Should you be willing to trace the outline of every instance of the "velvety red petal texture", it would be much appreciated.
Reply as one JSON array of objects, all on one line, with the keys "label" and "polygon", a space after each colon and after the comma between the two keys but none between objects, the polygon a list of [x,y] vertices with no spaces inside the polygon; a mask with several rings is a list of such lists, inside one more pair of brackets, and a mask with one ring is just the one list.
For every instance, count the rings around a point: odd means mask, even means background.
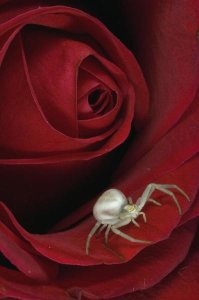
[{"label": "velvety red petal texture", "polygon": [[[109,299],[114,296],[122,294],[124,290],[127,292],[145,289],[153,285],[158,282],[163,278],[178,264],[183,260],[187,253],[194,235],[197,222],[193,222],[183,227],[181,227],[166,241],[151,247],[137,256],[129,265],[123,264],[115,266],[104,266],[80,269],[79,267],[62,267],[58,278],[51,286],[43,285],[44,292],[44,297],[41,292],[41,285],[30,280],[15,271],[8,271],[1,267],[1,274],[4,275],[1,279],[1,288],[4,293],[4,296],[9,296],[13,295],[12,289],[16,290],[15,297],[20,294],[23,295],[29,299],[55,299],[51,298],[57,291],[59,298],[56,299],[67,299],[67,293],[63,294],[66,288],[69,294],[76,299],[82,294],[90,299]],[[34,289],[41,294],[40,298],[34,297],[33,293]],[[114,285],[114,289],[110,289],[110,285]],[[183,242],[184,247],[180,246]],[[19,291],[23,288],[23,292]],[[156,260],[154,265],[154,259]]]},{"label": "velvety red petal texture", "polygon": [[[2,35],[20,26],[24,23],[36,24],[31,31],[25,28],[23,35],[21,30],[13,40],[9,41],[10,45],[5,55],[5,42],[2,48],[2,57],[3,61],[1,70],[3,88],[1,98],[6,99],[5,94],[12,101],[13,111],[20,110],[14,115],[9,116],[5,102],[1,103],[2,117],[2,131],[1,129],[3,155],[12,159],[16,156],[22,158],[22,163],[29,163],[23,157],[34,158],[45,154],[45,156],[61,154],[61,160],[71,160],[83,158],[88,159],[111,150],[113,139],[118,144],[120,139],[128,134],[132,120],[134,100],[133,88],[124,73],[127,67],[123,71],[101,56],[101,50],[95,49],[95,44],[91,41],[92,49],[87,42],[87,38],[81,40],[89,22],[94,23],[97,30],[101,31],[101,24],[87,16],[73,9],[62,7],[56,8],[43,8],[31,11],[31,15],[27,12],[10,21],[8,27],[4,29],[6,23],[2,24]],[[99,133],[99,128],[96,134],[83,139],[78,129],[77,95],[78,83],[78,69],[87,57],[96,57],[96,63],[103,65],[101,72],[106,68],[113,73],[113,78],[117,83],[115,90],[110,87],[107,92],[112,90],[117,94],[118,84],[123,84],[122,89],[116,100],[112,109],[118,106],[113,119],[110,113],[106,128]],[[112,61],[121,61],[120,56],[128,57],[134,67],[134,61],[127,49],[121,45],[122,54],[112,53],[113,57]],[[75,19],[83,24],[78,33],[73,27],[67,24],[73,14]],[[104,39],[111,37],[109,41],[114,47],[115,39],[111,34],[104,29]],[[31,45],[32,38],[34,43],[40,43],[39,53]],[[9,83],[13,88],[3,82],[9,76]],[[5,135],[5,127],[8,122],[10,126]],[[15,62],[16,72],[13,72],[13,58]],[[42,47],[39,37],[46,42]],[[22,89],[26,95],[17,95]],[[65,69],[62,67],[63,61],[67,62]],[[126,62],[121,62],[120,66],[124,67]],[[46,77],[48,74],[52,74],[47,81]],[[10,78],[11,69],[14,78]],[[16,78],[22,78],[19,83]],[[44,162],[49,160],[49,158],[44,158]],[[75,37],[79,33],[80,39]],[[102,118],[109,113],[105,112]],[[31,40],[26,38],[31,35]],[[113,134],[117,128],[117,134]],[[109,135],[105,134],[109,129]],[[31,142],[27,138],[31,136]],[[45,16],[50,14],[49,19]],[[38,74],[42,75],[39,80]],[[99,117],[96,112],[95,118]],[[45,33],[47,27],[49,32]],[[17,71],[22,73],[16,75]],[[37,124],[38,128],[32,124]],[[6,163],[5,158],[2,163]],[[60,48],[59,43],[63,44]],[[110,131],[111,127],[115,129]],[[70,33],[71,37],[67,37]],[[55,43],[58,47],[54,47]],[[36,25],[43,25],[38,27]]]},{"label": "velvety red petal texture", "polygon": [[[134,1],[128,0],[120,4],[128,33],[128,38],[129,42],[132,46],[141,65],[149,87],[151,101],[150,120],[146,128],[143,132],[136,140],[133,149],[129,150],[135,162],[146,150],[151,148],[166,132],[172,128],[186,111],[194,99],[198,88],[199,74],[199,49],[198,38],[199,16],[198,0],[184,0],[179,3],[178,1],[163,1],[153,0],[150,4],[145,0],[141,1],[137,0]],[[140,21],[140,15],[144,19],[144,23]],[[140,151],[136,154],[138,146]]]},{"label": "velvety red petal texture", "polygon": [[121,300],[125,299],[130,300],[134,300],[157,299],[157,300],[161,299],[165,300],[169,299],[184,300],[190,299],[197,300],[199,295],[198,288],[198,284],[199,276],[198,272],[199,264],[199,258],[198,237],[197,233],[197,238],[194,243],[194,244],[186,258],[176,269],[163,280],[158,285],[144,291],[126,295],[121,297],[114,298],[114,300]]},{"label": "velvety red petal texture", "polygon": [[[2,184],[0,188],[0,197],[12,210],[21,222],[28,228],[37,228],[36,219],[42,221],[45,215],[47,220],[57,210],[57,216],[51,222],[56,222],[63,215],[67,214],[77,206],[86,201],[91,195],[96,193],[96,186],[102,176],[104,177],[103,186],[108,179],[111,170],[104,175],[107,163],[112,164],[114,157],[108,153],[126,140],[133,124],[137,129],[142,127],[146,121],[148,106],[148,93],[142,73],[132,53],[101,23],[96,19],[76,9],[64,6],[48,6],[39,5],[39,1],[32,4],[22,1],[21,5],[9,3],[2,6],[0,18],[0,80],[1,84],[0,95],[1,100],[0,105],[0,175],[2,179]],[[76,200],[71,205],[71,200],[65,201],[65,197],[70,198],[88,182],[91,181],[92,190],[75,196]],[[99,178],[93,175],[97,173]]]},{"label": "velvety red petal texture", "polygon": [[[199,6],[196,0],[171,1],[143,0],[91,3],[76,1],[39,1],[0,1],[0,225],[0,299],[44,300],[93,299],[171,299],[197,299],[198,281],[198,225],[199,203],[198,199],[199,177],[199,55],[198,37],[199,19]],[[104,242],[104,231],[91,239],[89,256],[85,251],[86,238],[96,221],[92,215],[92,208],[100,194],[108,188],[116,188],[136,201],[149,183],[176,184],[188,194],[190,201],[173,189],[182,209],[182,215],[180,215],[173,199],[164,193],[155,191],[152,197],[162,203],[160,207],[148,202],[142,210],[146,213],[147,224],[141,217],[137,219],[140,229],[132,224],[122,227],[121,231],[137,239],[150,240],[151,244],[134,244],[110,232],[109,247]],[[89,11],[103,20],[107,8],[111,8],[108,25],[114,30],[118,21],[126,39],[127,47],[96,18],[88,14]],[[115,9],[118,18],[113,18]]]}]

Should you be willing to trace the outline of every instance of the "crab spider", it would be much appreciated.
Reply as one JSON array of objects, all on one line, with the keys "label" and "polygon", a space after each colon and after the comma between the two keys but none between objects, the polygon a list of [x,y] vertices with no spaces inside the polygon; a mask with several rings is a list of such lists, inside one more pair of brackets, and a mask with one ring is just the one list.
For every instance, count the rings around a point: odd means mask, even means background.
[{"label": "crab spider", "polygon": [[150,198],[152,194],[156,189],[168,195],[172,198],[178,209],[179,215],[182,215],[182,210],[180,205],[176,197],[173,192],[168,189],[172,189],[171,188],[176,190],[180,193],[190,202],[190,197],[180,188],[176,185],[172,184],[160,184],[150,183],[146,188],[143,193],[138,199],[135,204],[133,203],[131,197],[127,197],[120,191],[116,189],[110,189],[104,192],[98,199],[94,206],[93,211],[94,216],[97,221],[87,237],[86,246],[86,253],[88,256],[89,252],[90,241],[92,237],[96,232],[99,228],[99,232],[106,228],[105,235],[105,240],[108,244],[108,237],[110,230],[116,234],[131,242],[148,244],[152,243],[151,241],[143,240],[136,239],[122,232],[118,228],[122,227],[132,222],[136,227],[140,227],[136,220],[138,216],[142,216],[146,224],[147,220],[144,212],[142,212],[143,207],[145,206],[147,202],[151,202],[156,205],[161,206],[162,204],[155,200]]}]

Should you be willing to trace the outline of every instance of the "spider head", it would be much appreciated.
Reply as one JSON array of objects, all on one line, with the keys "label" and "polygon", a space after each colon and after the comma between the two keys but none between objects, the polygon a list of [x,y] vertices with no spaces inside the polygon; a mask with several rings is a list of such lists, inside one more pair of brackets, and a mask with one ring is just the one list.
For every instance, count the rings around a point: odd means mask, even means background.
[{"label": "spider head", "polygon": [[120,214],[120,218],[131,217],[133,217],[135,219],[137,218],[139,214],[139,210],[137,205],[135,204],[127,204],[129,205],[125,205],[123,208],[122,212]]}]

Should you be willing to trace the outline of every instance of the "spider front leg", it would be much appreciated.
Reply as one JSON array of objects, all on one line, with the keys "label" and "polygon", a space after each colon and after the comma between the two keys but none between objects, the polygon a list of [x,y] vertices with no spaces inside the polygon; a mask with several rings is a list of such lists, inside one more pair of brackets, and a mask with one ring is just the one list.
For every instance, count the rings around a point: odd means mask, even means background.
[{"label": "spider front leg", "polygon": [[176,197],[173,192],[167,189],[170,188],[175,188],[179,192],[189,201],[191,201],[190,200],[187,194],[181,189],[176,185],[168,184],[158,184],[152,183],[147,186],[147,187],[140,198],[137,200],[136,205],[139,206],[140,210],[143,208],[147,201],[154,203],[154,204],[161,205],[158,201],[151,199],[150,198],[151,194],[156,190],[158,190],[172,197],[178,209],[179,214],[182,215],[182,210],[180,205]]},{"label": "spider front leg", "polygon": [[190,199],[188,195],[180,188],[176,185],[174,184],[156,184],[161,187],[162,187],[162,188],[167,190],[167,189],[171,188],[175,189],[180,193],[189,201],[190,201]]},{"label": "spider front leg", "polygon": [[173,192],[170,191],[165,188],[164,185],[156,185],[155,188],[156,189],[163,192],[164,193],[172,197],[174,201],[174,202],[176,205],[178,209],[179,215],[182,215],[182,209],[176,197]]},{"label": "spider front leg", "polygon": [[148,202],[150,202],[158,206],[162,206],[163,205],[159,202],[151,198],[150,199],[149,197]]},{"label": "spider front leg", "polygon": [[178,209],[179,213],[179,215],[182,215],[182,209],[176,197],[172,191],[171,191],[167,189],[171,188],[175,189],[180,193],[189,201],[190,201],[190,199],[188,195],[180,188],[176,185],[172,184],[155,184],[155,189],[156,189],[163,192],[164,193],[170,195],[173,199]]},{"label": "spider front leg", "polygon": [[146,214],[143,212],[139,212],[139,215],[142,215],[143,218],[145,223],[147,222]]}]

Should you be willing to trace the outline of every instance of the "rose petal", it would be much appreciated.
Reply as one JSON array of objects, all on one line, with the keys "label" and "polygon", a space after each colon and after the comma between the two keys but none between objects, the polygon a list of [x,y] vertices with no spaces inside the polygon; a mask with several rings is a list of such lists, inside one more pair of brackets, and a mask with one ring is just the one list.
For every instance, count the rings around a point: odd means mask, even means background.
[{"label": "rose petal", "polygon": [[[43,286],[43,294],[40,286],[29,279],[25,278],[20,274],[15,271],[7,270],[5,268],[1,267],[1,286],[0,292],[4,295],[17,297],[19,295],[23,298],[28,297],[32,300],[35,299],[32,293],[33,289],[39,293],[41,299],[55,299],[47,297],[53,296],[56,290],[61,299],[69,299],[60,297],[67,294],[67,290],[71,296],[80,296],[80,294],[92,299],[99,299],[103,298],[108,299],[117,295],[122,294],[125,288],[125,292],[135,291],[149,287],[160,281],[169,272],[179,264],[185,257],[192,241],[196,228],[197,222],[192,222],[175,231],[168,240],[148,248],[137,256],[135,259],[128,263],[128,265],[124,264],[113,266],[98,266],[91,268],[84,267],[82,270],[78,267],[64,267],[58,281],[53,281],[50,286]],[[154,256],[156,259],[156,264],[154,264]],[[183,242],[184,247],[180,247]],[[88,277],[89,279],[89,286],[88,283]],[[155,273],[153,271],[155,267]]]},{"label": "rose petal", "polygon": [[77,84],[76,79],[77,77],[78,65],[82,59],[83,51],[79,51],[83,46],[82,44],[74,42],[61,34],[59,35],[52,30],[50,32],[44,29],[38,28],[25,28],[22,35],[25,48],[25,55],[27,59],[28,67],[33,86],[42,110],[51,124],[60,131],[67,134],[67,135],[76,137],[78,136],[77,119],[77,104],[75,100]]},{"label": "rose petal", "polygon": [[[85,256],[85,243],[88,234],[94,224],[94,218],[91,224],[91,218],[85,221],[80,223],[73,228],[67,231],[57,233],[40,235],[36,234],[30,234],[22,228],[8,209],[4,205],[0,205],[2,210],[7,216],[24,239],[25,238],[40,253],[45,256],[60,263],[68,264],[89,265],[104,263],[109,264],[114,263],[118,263],[118,257],[113,255],[113,253],[103,246],[103,234],[101,234],[100,238],[93,237],[90,250],[90,256]],[[164,196],[164,207],[159,207],[151,205],[146,206],[146,213],[148,217],[148,223],[145,224],[140,222],[142,230],[136,228],[132,225],[127,226],[122,230],[126,233],[136,238],[154,241],[155,242],[165,239],[177,225],[180,218],[176,207],[172,199]],[[179,180],[185,180],[188,188],[189,185],[189,191],[186,191],[192,200],[197,192],[198,182],[197,173],[198,175],[199,161],[197,157],[196,157],[185,164],[178,169],[172,172],[164,178],[159,178],[164,182],[170,182],[174,182],[181,186],[183,184],[179,184]],[[146,245],[132,244],[122,238],[122,243],[118,243],[118,237],[114,235],[111,235],[110,240],[111,247],[123,255],[125,260],[128,260],[134,256],[143,249]],[[187,210],[190,204],[185,198],[178,195],[178,198],[182,207],[183,213]],[[193,177],[190,177],[190,171],[191,173]]]},{"label": "rose petal", "polygon": [[[169,129],[173,127],[192,102],[198,88],[199,68],[199,44],[197,41],[197,34],[199,26],[199,12],[197,0],[171,3],[167,1],[160,1],[156,0],[149,4],[144,1],[130,1],[124,2],[120,1],[120,8],[123,14],[123,21],[126,25],[127,35],[138,58],[146,78],[149,85],[151,102],[150,121],[145,129],[137,138],[133,148],[129,149],[134,162],[155,144]],[[142,19],[144,22],[139,21]]]},{"label": "rose petal", "polygon": [[[90,20],[84,18],[86,15],[80,17],[80,12],[74,9],[68,8],[68,16],[72,12],[77,15],[79,19],[78,21],[79,27],[74,26],[74,22],[75,20],[73,15],[73,22],[70,22],[69,18],[67,23],[63,15],[54,15],[42,16],[42,20],[39,15],[33,22],[39,24],[55,28],[65,29],[66,27],[71,31],[69,32],[77,33],[77,27],[78,29],[78,33],[84,34],[85,33],[95,37],[97,41],[108,54],[112,61],[122,69],[133,84],[134,88],[135,88],[136,98],[140,100],[135,103],[135,126],[140,127],[145,123],[148,109],[148,95],[146,87],[143,83],[143,78],[135,59],[132,60],[131,57],[132,53],[125,49],[118,39],[111,37],[107,35],[108,31],[107,29],[99,30],[101,28],[101,24],[97,20],[90,17]],[[92,19],[92,25],[88,24]]]},{"label": "rose petal", "polygon": [[4,297],[10,297],[15,299],[34,300],[53,300],[57,299],[62,300],[72,300],[68,293],[66,289],[60,288],[52,284],[49,285],[39,284],[20,273],[16,271],[9,270],[1,266],[0,269],[0,296],[4,299],[8,299]]},{"label": "rose petal", "polygon": [[22,272],[27,276],[36,280],[37,281],[48,281],[51,279],[56,277],[58,272],[59,266],[44,258],[38,256],[38,254],[34,253],[33,249],[26,243],[21,239],[15,235],[5,226],[0,222],[0,250],[10,262],[18,268]]},{"label": "rose petal", "polygon": [[197,194],[195,198],[195,200],[193,204],[192,204],[190,208],[185,214],[182,218],[179,225],[180,226],[185,223],[192,219],[193,219],[198,216],[199,216],[199,194]]},{"label": "rose petal", "polygon": [[[117,174],[116,171],[111,185],[120,189],[127,195],[133,195],[135,199],[141,194],[140,188],[144,189],[146,185],[152,182],[163,183],[167,182],[170,183],[177,183],[189,193],[189,186],[195,186],[195,194],[197,189],[198,179],[197,173],[198,167],[197,158],[195,158],[191,164],[183,173],[183,175],[179,175],[179,178],[175,177],[170,178],[170,174],[175,174],[175,169],[179,168],[183,163],[193,155],[198,152],[199,147],[198,126],[199,111],[198,108],[198,98],[196,98],[189,110],[181,122],[154,146],[154,148],[135,164],[132,163],[133,159],[132,155],[130,153],[123,159],[121,164],[118,169]],[[87,207],[82,208],[85,216],[92,210],[92,204],[88,204]],[[191,167],[194,170],[192,175]],[[79,211],[77,215],[81,214]],[[139,151],[138,147],[137,151]]]},{"label": "rose petal", "polygon": [[81,295],[81,294],[86,296],[90,299],[109,299],[125,293],[133,292],[137,290],[144,290],[158,283],[180,263],[186,256],[192,242],[197,226],[197,221],[195,221],[182,227],[174,232],[169,239],[156,245],[150,247],[141,252],[140,254],[127,264],[116,265],[112,266],[98,266],[90,268],[66,268],[65,272],[63,271],[59,284],[65,287],[66,285],[72,295],[77,297]]},{"label": "rose petal", "polygon": [[[190,252],[184,262],[178,267],[177,267],[175,271],[170,274],[163,280],[157,285],[145,291],[134,293],[131,295],[126,295],[125,298],[131,300],[142,300],[149,299],[160,300],[158,299],[165,300],[172,299],[181,300],[185,300],[189,299],[198,300],[198,286],[199,276],[198,272],[199,264],[199,255],[198,246],[196,245]],[[124,300],[123,296],[118,298],[114,298],[114,300]],[[195,240],[198,242],[198,239]]]},{"label": "rose petal", "polygon": [[[199,148],[199,132],[198,128],[199,108],[198,104],[199,98],[199,90],[192,104],[183,119],[158,142],[153,147],[149,152],[135,163],[133,154],[130,150],[134,151],[135,144],[132,144],[118,169],[115,173],[113,181],[121,184],[121,188],[124,189],[123,184],[126,188],[128,184],[131,189],[136,189],[140,186],[159,180],[159,176],[175,169],[198,152]],[[127,193],[130,194],[131,190],[127,190]],[[136,151],[139,152],[139,145]]]},{"label": "rose petal", "polygon": [[[64,136],[51,128],[47,122],[42,117],[32,99],[29,88],[27,84],[26,75],[23,68],[23,61],[20,44],[20,38],[15,39],[15,40],[7,53],[7,59],[4,60],[0,70],[0,75],[2,87],[1,88],[1,110],[0,119],[1,125],[0,129],[1,143],[3,147],[1,145],[1,155],[11,155],[12,151],[15,153],[22,151],[30,151],[30,155],[32,155],[39,150],[40,155],[44,151],[45,154],[49,152],[56,151],[55,147],[63,151],[66,147],[67,143]],[[9,76],[9,85],[7,79]],[[12,63],[13,59],[16,63]],[[28,126],[24,125],[28,124]]]},{"label": "rose petal", "polygon": [[[143,80],[142,76],[132,55],[128,51],[116,38],[111,35],[111,40],[110,37],[110,33],[95,19],[74,9],[63,7],[39,8],[39,10],[34,10],[24,13],[22,8],[22,14],[13,19],[8,21],[0,26],[1,33],[5,35],[8,30],[13,31],[17,26],[21,26],[22,22],[28,22],[48,26],[46,25],[59,29],[66,29],[62,26],[68,25],[67,30],[71,30],[71,33],[77,33],[70,22],[72,13],[74,21],[82,22],[82,26],[79,33],[81,34],[83,29],[87,30],[89,22],[94,22],[94,32],[89,32],[100,39],[102,33],[104,41],[105,39],[110,45],[110,56],[111,58],[113,53],[113,59],[114,63],[121,62],[119,67],[123,68],[125,64],[126,60],[123,59],[124,56],[129,58],[127,70],[128,68],[127,77],[134,83],[136,91]],[[86,159],[98,156],[106,152],[111,150],[118,145],[122,143],[128,134],[130,129],[132,114],[128,108],[125,112],[126,113],[125,121],[121,126],[121,130],[119,130],[117,135],[111,136],[109,140],[107,135],[102,135],[91,139],[75,140],[75,142],[69,138],[62,143],[61,140],[57,143],[53,138],[53,146],[60,149],[53,151],[54,156],[50,156],[40,159],[35,158],[34,162],[33,160],[21,159],[20,163],[34,163],[39,162],[47,163],[53,160],[57,162],[58,160],[62,161],[68,159]],[[31,149],[31,143],[29,143],[29,149],[25,149],[25,153],[14,153],[18,156],[27,153],[25,154],[29,157],[39,151],[35,147],[41,143],[35,143],[35,139],[31,139],[33,149]],[[36,104],[37,108],[39,108],[36,98],[30,83],[26,65],[24,64],[27,79],[32,96]],[[60,154],[60,156],[54,151],[64,151],[65,144],[67,144],[67,151],[69,151],[69,155]],[[130,65],[135,66],[135,78],[131,79]],[[3,160],[2,163],[11,164],[17,163],[17,160]],[[50,145],[43,143],[42,142],[43,148],[42,152],[50,149]],[[146,105],[147,102],[147,97],[145,93],[143,100]],[[138,116],[140,124],[144,122],[140,121],[144,116],[144,112],[142,117]],[[95,32],[103,30],[99,37]],[[28,139],[24,139],[23,142],[24,146]],[[22,143],[19,143],[18,147],[22,147]],[[146,93],[145,87],[143,81],[143,88]],[[48,21],[46,21],[46,13],[48,16]],[[13,138],[9,138],[9,144]],[[117,42],[118,48],[114,47]],[[49,134],[44,134],[45,137],[50,135]],[[51,20],[53,24],[48,24]],[[37,153],[38,157],[42,153]],[[46,121],[43,114],[42,118]],[[5,17],[9,18],[9,14]],[[121,59],[117,59],[119,55]],[[4,151],[6,155],[8,151]],[[55,128],[50,127],[56,131]],[[129,95],[132,97],[132,93]]]}]

